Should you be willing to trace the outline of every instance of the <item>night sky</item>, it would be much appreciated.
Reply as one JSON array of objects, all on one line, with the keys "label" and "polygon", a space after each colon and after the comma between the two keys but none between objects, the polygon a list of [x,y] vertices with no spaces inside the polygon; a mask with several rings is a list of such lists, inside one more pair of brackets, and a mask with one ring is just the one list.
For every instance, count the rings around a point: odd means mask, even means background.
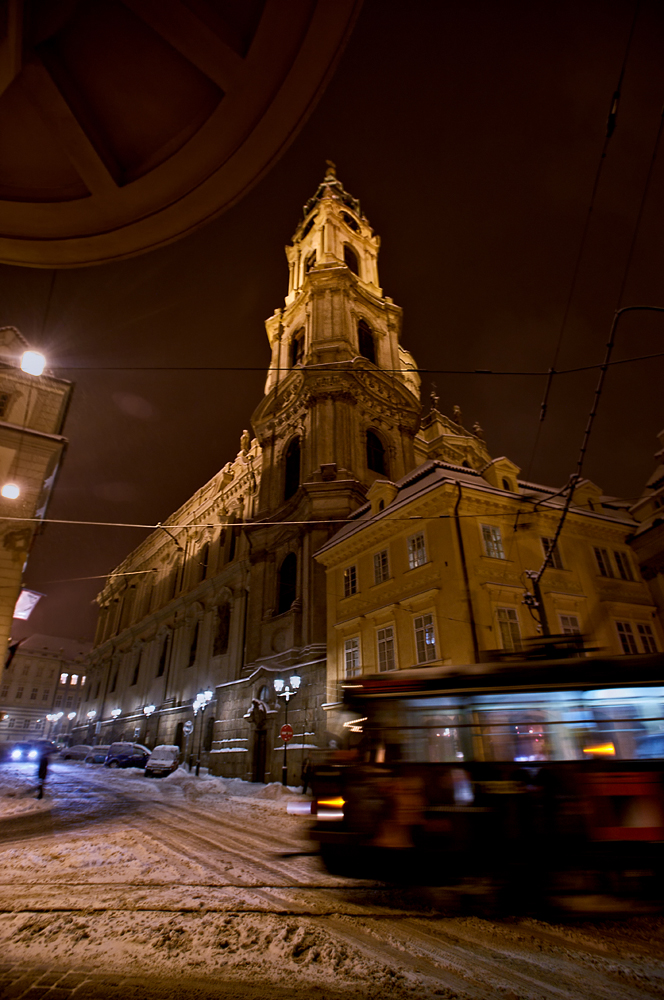
[{"label": "night sky", "polygon": [[[282,302],[288,286],[283,245],[290,241],[305,202],[321,180],[328,157],[382,239],[380,274],[383,290],[405,309],[403,341],[422,369],[484,369],[546,371],[552,362],[605,135],[607,115],[620,73],[635,8],[632,1],[367,0],[329,89],[296,139],[265,179],[226,215],[173,245],[133,259],[91,268],[57,271],[47,313],[52,271],[0,266],[1,324],[15,324],[32,344],[46,353],[53,372],[76,383],[66,431],[70,444],[48,512],[50,518],[152,525],[168,516],[238,451],[240,435],[262,394],[269,353],[263,322]],[[606,158],[557,367],[598,364],[602,358],[657,137],[664,96],[664,7],[654,0],[641,3],[625,74],[616,128]],[[561,487],[573,472],[597,377],[596,371],[558,377],[533,458],[544,377],[422,374],[424,398],[436,382],[443,412],[459,403],[467,427],[480,420],[492,456],[507,455],[533,480]],[[80,527],[50,524],[34,543],[25,585],[47,594],[28,622],[17,624],[15,635],[48,634],[92,639],[96,615],[93,600],[103,581],[73,580],[108,573],[147,532],[125,527]],[[584,472],[608,493],[637,497],[653,468],[656,434],[664,425],[661,401],[664,359],[617,366],[609,373]],[[622,303],[664,305],[664,150],[658,153]],[[621,321],[616,359],[664,351],[664,317],[639,314]],[[233,366],[256,366],[255,372],[224,371]],[[202,365],[207,371],[157,370]]]}]

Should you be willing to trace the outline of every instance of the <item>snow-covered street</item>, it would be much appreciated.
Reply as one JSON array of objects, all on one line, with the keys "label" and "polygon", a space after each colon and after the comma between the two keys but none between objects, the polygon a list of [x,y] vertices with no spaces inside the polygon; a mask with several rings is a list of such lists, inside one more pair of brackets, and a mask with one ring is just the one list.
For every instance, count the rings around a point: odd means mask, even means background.
[{"label": "snow-covered street", "polygon": [[[654,914],[612,920],[554,923],[526,918],[487,919],[459,915],[422,890],[395,889],[375,882],[355,882],[326,874],[306,837],[306,819],[286,813],[287,801],[302,797],[277,785],[264,786],[178,772],[162,780],[147,780],[140,771],[110,771],[106,768],[65,762],[51,764],[44,801],[34,801],[34,766],[5,764],[0,770],[0,939],[4,960],[21,964],[151,977],[155,990],[160,980],[197,977],[240,989],[238,996],[264,996],[266,988],[315,991],[319,998],[355,997],[596,998],[635,1000],[664,996],[664,919]],[[15,836],[28,812],[38,814],[31,833]]]}]

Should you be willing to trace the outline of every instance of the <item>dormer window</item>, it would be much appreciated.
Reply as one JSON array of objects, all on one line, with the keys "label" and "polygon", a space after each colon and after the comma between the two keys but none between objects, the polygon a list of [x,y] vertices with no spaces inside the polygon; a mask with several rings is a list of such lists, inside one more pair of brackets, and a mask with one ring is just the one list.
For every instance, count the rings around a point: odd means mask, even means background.
[{"label": "dormer window", "polygon": [[362,318],[358,324],[358,345],[360,355],[376,365],[375,343],[372,331],[368,323]]},{"label": "dormer window", "polygon": [[351,272],[358,276],[359,276],[359,266],[357,256],[350,246],[347,243],[344,247],[344,262]]},{"label": "dormer window", "polygon": [[303,361],[304,353],[304,329],[302,328],[294,332],[291,342],[291,367],[294,367]]}]

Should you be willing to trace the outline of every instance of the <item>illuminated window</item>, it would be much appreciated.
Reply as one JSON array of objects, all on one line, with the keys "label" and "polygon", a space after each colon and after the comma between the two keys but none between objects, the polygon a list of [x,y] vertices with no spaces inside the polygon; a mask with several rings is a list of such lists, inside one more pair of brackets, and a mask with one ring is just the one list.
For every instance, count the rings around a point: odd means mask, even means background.
[{"label": "illuminated window", "polygon": [[638,633],[645,653],[654,653],[658,651],[652,628],[649,624],[639,623],[637,626]]},{"label": "illuminated window", "polygon": [[30,700],[37,700],[38,688],[32,688],[30,696]]},{"label": "illuminated window", "polygon": [[377,630],[377,637],[378,659],[379,671],[385,671],[394,670],[396,665],[395,659],[394,631],[393,626],[387,626]]},{"label": "illuminated window", "polygon": [[374,576],[375,584],[379,584],[389,579],[389,569],[388,552],[386,549],[374,554]]},{"label": "illuminated window", "polygon": [[511,608],[498,608],[496,613],[502,644],[502,648],[507,651],[513,652],[521,649],[521,638],[518,618],[516,610]]},{"label": "illuminated window", "polygon": [[345,658],[345,674],[346,678],[351,678],[360,675],[361,671],[360,650],[360,641],[358,636],[350,639],[345,640],[344,648]]},{"label": "illuminated window", "polygon": [[617,551],[613,553],[618,570],[621,579],[629,581],[633,581],[634,577],[629,557],[626,552]]},{"label": "illuminated window", "polygon": [[412,569],[424,565],[427,561],[427,555],[424,534],[421,532],[408,538],[408,554],[409,568]]},{"label": "illuminated window", "polygon": [[579,622],[577,617],[572,615],[560,615],[561,630],[562,634],[581,634]]},{"label": "illuminated window", "polygon": [[491,525],[482,525],[482,536],[484,545],[485,553],[488,557],[499,559],[505,559],[505,556],[503,547],[501,530],[499,527]]},{"label": "illuminated window", "polygon": [[62,685],[66,685],[68,680],[68,673],[61,673],[60,678],[60,684]]},{"label": "illuminated window", "polygon": [[78,682],[78,675],[74,674],[72,674],[69,681],[70,685],[75,686]]},{"label": "illuminated window", "polygon": [[86,675],[83,675],[81,678],[81,686],[84,686],[86,682]]},{"label": "illuminated window", "polygon": [[608,552],[606,549],[595,547],[594,551],[597,564],[600,575],[604,577],[610,578],[614,576],[613,570]]},{"label": "illuminated window", "polygon": [[435,639],[435,632],[433,618],[433,614],[425,614],[414,619],[414,624],[416,644],[417,662],[422,663],[433,661],[437,659]]},{"label": "illuminated window", "polygon": [[545,556],[547,555],[552,546],[553,546],[553,550],[548,565],[556,569],[564,568],[557,543],[554,547],[553,545],[553,538],[543,537],[541,539],[542,546]]},{"label": "illuminated window", "polygon": [[630,622],[621,621],[617,621],[616,626],[623,653],[628,654],[636,654],[638,651],[635,637]]},{"label": "illuminated window", "polygon": [[22,699],[23,693],[24,688],[22,686],[17,688],[16,695],[16,699]]},{"label": "illuminated window", "polygon": [[346,598],[357,593],[357,577],[356,566],[352,565],[344,570],[344,597]]}]

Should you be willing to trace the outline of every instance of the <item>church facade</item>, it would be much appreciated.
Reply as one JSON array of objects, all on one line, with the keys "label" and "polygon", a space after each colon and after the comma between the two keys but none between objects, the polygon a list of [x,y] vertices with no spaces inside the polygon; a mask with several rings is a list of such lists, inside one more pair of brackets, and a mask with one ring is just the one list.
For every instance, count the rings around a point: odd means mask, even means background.
[{"label": "church facade", "polygon": [[[379,241],[356,200],[345,190],[332,164],[308,205],[287,251],[289,282],[284,304],[265,323],[272,354],[263,396],[251,418],[254,436],[244,431],[237,456],[127,557],[112,573],[98,599],[100,608],[87,713],[101,743],[117,738],[179,743],[186,752],[197,754],[200,747],[213,772],[268,781],[282,776],[279,731],[287,712],[295,734],[289,748],[289,780],[297,780],[301,761],[311,746],[325,744],[327,674],[325,572],[313,555],[363,502],[376,479],[398,479],[414,468],[437,443],[421,424],[418,370],[412,357],[400,343],[402,311],[380,288],[378,270]],[[456,427],[460,462],[468,450],[485,457],[484,442],[451,422],[450,441]],[[295,674],[301,682],[290,705],[274,691],[274,679],[289,683]],[[213,692],[205,722],[191,710],[198,691]]]},{"label": "church facade", "polygon": [[[286,253],[290,278],[285,302],[265,323],[272,355],[263,392],[236,456],[112,571],[99,597],[100,613],[85,702],[77,723],[78,738],[179,744],[186,756],[200,758],[215,774],[252,780],[297,783],[308,753],[344,739],[338,686],[359,672],[433,663],[451,665],[486,660],[489,649],[507,648],[537,634],[538,622],[524,603],[526,569],[538,570],[561,509],[560,491],[522,481],[513,461],[490,457],[479,425],[466,429],[458,406],[449,417],[439,411],[436,397],[423,415],[417,366],[401,342],[402,311],[381,289],[378,272],[379,239],[331,165],[308,204]],[[663,648],[659,608],[628,549],[640,516],[642,545],[650,546],[658,531],[644,533],[657,498],[639,514],[587,481],[577,484],[569,524],[542,582],[552,632],[587,632],[621,651],[630,640],[617,623],[629,623],[638,652]],[[279,734],[287,722],[293,732],[286,751]]]}]

